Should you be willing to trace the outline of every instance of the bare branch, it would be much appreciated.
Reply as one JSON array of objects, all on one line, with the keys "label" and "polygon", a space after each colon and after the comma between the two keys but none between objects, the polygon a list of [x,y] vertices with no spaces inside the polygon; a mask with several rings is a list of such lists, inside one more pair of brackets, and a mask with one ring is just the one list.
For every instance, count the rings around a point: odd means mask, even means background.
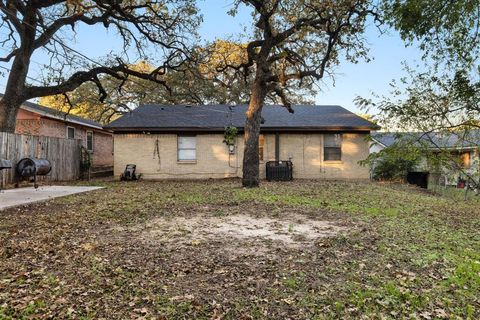
[{"label": "bare branch", "polygon": [[101,86],[98,75],[103,74],[107,74],[119,80],[126,80],[130,76],[155,82],[167,86],[166,82],[158,77],[158,73],[154,72],[147,74],[130,69],[124,64],[123,63],[112,67],[97,67],[87,71],[80,71],[75,73],[69,78],[63,82],[57,85],[40,87],[41,86],[31,86],[25,89],[25,95],[27,100],[31,98],[47,96],[59,94],[66,92],[72,91],[77,88],[82,84],[89,81],[93,82],[98,86],[101,98],[104,100],[106,97],[106,92]]}]

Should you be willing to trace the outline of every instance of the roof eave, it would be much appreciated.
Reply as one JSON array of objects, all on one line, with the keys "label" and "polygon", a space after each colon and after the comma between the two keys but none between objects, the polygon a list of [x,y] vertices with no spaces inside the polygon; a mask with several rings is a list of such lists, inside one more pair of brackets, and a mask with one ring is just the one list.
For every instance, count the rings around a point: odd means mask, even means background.
[{"label": "roof eave", "polygon": [[[154,127],[122,127],[106,126],[106,129],[110,130],[114,132],[158,132],[222,132],[226,129],[223,127]],[[339,132],[337,131],[352,132],[369,132],[375,130],[375,128],[369,127],[360,127],[348,126],[342,127],[338,126],[336,127],[261,127],[260,131],[267,132],[281,132],[306,131],[311,132],[328,131],[332,131]],[[242,131],[245,129],[239,126],[238,130]]]},{"label": "roof eave", "polygon": [[428,148],[434,151],[440,151],[444,150],[453,151],[474,151],[480,147],[480,143],[479,142],[479,146],[472,145],[468,146],[438,146],[440,147],[434,146]]},{"label": "roof eave", "polygon": [[373,141],[379,145],[385,148],[387,147],[387,145],[379,140],[372,136],[371,138],[372,140]]},{"label": "roof eave", "polygon": [[100,130],[105,130],[103,127],[90,124],[79,121],[73,119],[69,119],[64,117],[51,114],[48,113],[43,111],[40,111],[34,108],[32,108],[26,105],[22,105],[21,108],[30,112],[41,115],[41,116],[57,120],[60,120],[65,122],[72,123],[92,128]]}]

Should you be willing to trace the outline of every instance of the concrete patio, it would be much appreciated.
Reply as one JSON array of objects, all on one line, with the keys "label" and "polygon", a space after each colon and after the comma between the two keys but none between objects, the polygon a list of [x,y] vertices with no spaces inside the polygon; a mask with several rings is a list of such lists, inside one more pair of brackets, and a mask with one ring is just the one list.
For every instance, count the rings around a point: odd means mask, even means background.
[{"label": "concrete patio", "polygon": [[29,204],[31,203],[45,201],[60,197],[102,189],[102,187],[76,186],[42,186],[35,190],[33,187],[23,188],[4,190],[0,191],[0,211],[12,207]]}]

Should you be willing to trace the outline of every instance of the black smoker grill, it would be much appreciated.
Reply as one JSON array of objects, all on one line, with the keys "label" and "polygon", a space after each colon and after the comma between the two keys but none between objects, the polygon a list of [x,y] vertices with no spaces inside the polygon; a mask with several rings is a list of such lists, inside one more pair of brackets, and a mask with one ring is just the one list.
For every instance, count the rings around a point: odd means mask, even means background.
[{"label": "black smoker grill", "polygon": [[121,175],[120,180],[123,181],[128,181],[139,180],[141,176],[141,174],[136,175],[136,165],[134,164],[127,164],[124,173]]},{"label": "black smoker grill", "polygon": [[[11,169],[12,168],[12,164],[10,160],[8,160],[0,159],[0,171],[8,169]],[[0,187],[0,192],[1,190],[1,189]],[[0,186],[1,187],[1,184]]]},{"label": "black smoker grill", "polygon": [[50,162],[46,159],[28,158],[24,158],[17,163],[17,169],[16,167],[17,174],[20,180],[25,180],[33,178],[34,186],[36,188],[38,188],[37,180],[37,176],[44,176],[51,172],[52,167]]},{"label": "black smoker grill", "polygon": [[268,181],[286,181],[293,180],[293,165],[291,161],[268,161],[266,164],[266,177]]}]

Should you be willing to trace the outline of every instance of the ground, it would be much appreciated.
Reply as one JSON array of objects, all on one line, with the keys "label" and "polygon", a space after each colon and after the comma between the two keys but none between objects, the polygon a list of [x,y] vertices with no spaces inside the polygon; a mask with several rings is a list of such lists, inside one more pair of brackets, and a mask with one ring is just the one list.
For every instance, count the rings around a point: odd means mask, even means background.
[{"label": "ground", "polygon": [[427,319],[480,318],[480,200],[465,201],[441,196],[407,186],[389,184],[301,181],[282,183],[263,183],[259,189],[243,189],[238,180],[189,182],[99,182],[106,189],[0,211],[0,319],[27,318],[120,319],[138,318],[151,319],[318,319],[331,318],[356,319],[420,318]]}]

